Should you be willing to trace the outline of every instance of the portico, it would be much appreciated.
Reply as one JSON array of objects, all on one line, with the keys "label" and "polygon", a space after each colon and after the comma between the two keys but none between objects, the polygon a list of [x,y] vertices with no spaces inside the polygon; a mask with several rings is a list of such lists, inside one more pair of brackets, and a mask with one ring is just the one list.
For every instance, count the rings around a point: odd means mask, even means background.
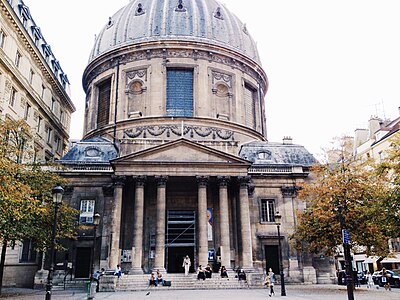
[{"label": "portico", "polygon": [[[230,268],[232,263],[248,268],[252,267],[252,253],[249,217],[248,184],[247,170],[250,165],[247,161],[184,139],[180,139],[158,147],[116,159],[112,163],[116,177],[114,192],[114,212],[112,216],[113,231],[110,242],[109,268],[113,268],[120,259],[121,250],[132,250],[131,273],[137,274],[156,269],[174,272],[181,260],[179,249],[192,249],[192,266],[205,265],[209,262],[208,250],[213,248],[221,259],[220,264]],[[167,219],[171,212],[182,212],[181,218],[189,211],[193,211],[194,221],[185,228],[183,224],[180,232],[173,240],[169,238],[174,232],[168,229],[170,224]],[[208,231],[210,225],[207,216],[207,209],[212,209],[214,217],[211,235]],[[187,239],[190,235],[187,229],[195,229],[192,240]],[[233,228],[237,228],[241,224],[239,232],[234,232]],[[231,257],[231,253],[236,253],[238,258]],[[231,245],[237,245],[241,242],[237,250]],[[237,226],[231,226],[237,220]],[[176,259],[165,255],[171,256],[176,255]]]}]

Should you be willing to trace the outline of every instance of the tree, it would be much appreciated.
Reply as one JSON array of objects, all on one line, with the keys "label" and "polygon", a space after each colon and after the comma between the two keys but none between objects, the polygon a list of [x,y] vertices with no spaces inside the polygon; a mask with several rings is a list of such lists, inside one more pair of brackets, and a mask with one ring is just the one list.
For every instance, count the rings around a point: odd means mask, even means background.
[{"label": "tree", "polygon": [[[39,250],[45,250],[50,243],[51,237],[50,231],[54,213],[52,202],[51,190],[54,185],[66,182],[58,174],[47,167],[35,163],[31,163],[33,138],[27,124],[22,120],[18,121],[8,120],[0,120],[0,238],[2,245],[0,264],[0,294],[3,278],[6,249],[9,242],[21,241],[25,239],[34,239]],[[75,227],[77,211],[63,205],[60,209],[60,221],[57,233],[59,237],[73,237]]]},{"label": "tree", "polygon": [[347,228],[351,235],[351,247],[356,248],[361,247],[365,248],[367,254],[386,256],[388,252],[388,239],[394,236],[395,230],[392,223],[387,221],[387,214],[393,204],[392,197],[392,187],[388,185],[386,176],[377,173],[377,169],[372,161],[361,161],[352,155],[347,139],[342,139],[338,153],[338,159],[335,163],[329,162],[316,165],[311,169],[314,178],[312,182],[304,185],[299,193],[299,197],[306,201],[307,207],[305,211],[298,214],[299,220],[297,228],[291,237],[296,243],[298,248],[305,247],[313,253],[323,252],[329,255],[333,254],[342,241],[341,229]]}]

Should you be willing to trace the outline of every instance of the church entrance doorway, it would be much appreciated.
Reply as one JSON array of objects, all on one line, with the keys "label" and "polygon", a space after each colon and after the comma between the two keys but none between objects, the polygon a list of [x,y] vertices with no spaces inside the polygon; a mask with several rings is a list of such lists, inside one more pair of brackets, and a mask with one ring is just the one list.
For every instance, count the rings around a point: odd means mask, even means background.
[{"label": "church entrance doorway", "polygon": [[189,255],[191,262],[190,272],[194,272],[195,261],[194,263],[196,244],[196,215],[194,210],[169,210],[167,214],[166,246],[166,268],[168,273],[183,273],[184,271],[183,266],[182,268],[183,258],[187,255]]},{"label": "church entrance doorway", "polygon": [[275,274],[279,274],[280,271],[279,266],[279,257],[278,246],[276,245],[265,245],[265,263],[267,273],[270,267],[272,269]]},{"label": "church entrance doorway", "polygon": [[76,250],[75,272],[75,278],[89,278],[90,276],[90,272],[91,252],[91,248],[89,247],[77,247]]}]

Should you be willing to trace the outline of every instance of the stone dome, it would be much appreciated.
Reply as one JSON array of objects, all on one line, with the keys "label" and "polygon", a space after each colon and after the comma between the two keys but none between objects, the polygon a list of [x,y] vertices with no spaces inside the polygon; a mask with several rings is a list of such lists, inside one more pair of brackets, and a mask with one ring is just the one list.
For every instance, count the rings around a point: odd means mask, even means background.
[{"label": "stone dome", "polygon": [[261,65],[256,45],[243,23],[222,4],[214,0],[131,0],[128,4],[112,16],[96,38],[89,60],[89,64],[102,55],[119,48],[146,42],[181,41],[217,45],[240,53]]}]

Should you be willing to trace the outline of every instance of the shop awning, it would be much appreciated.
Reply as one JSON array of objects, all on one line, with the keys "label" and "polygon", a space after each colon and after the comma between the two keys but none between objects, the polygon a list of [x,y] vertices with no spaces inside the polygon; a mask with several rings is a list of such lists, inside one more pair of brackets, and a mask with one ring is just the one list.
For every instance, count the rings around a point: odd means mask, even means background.
[{"label": "shop awning", "polygon": [[363,262],[365,264],[374,263],[380,258],[375,256],[374,256],[370,256],[366,258]]},{"label": "shop awning", "polygon": [[393,256],[387,257],[386,257],[380,262],[383,263],[400,263],[400,254],[398,254]]}]

